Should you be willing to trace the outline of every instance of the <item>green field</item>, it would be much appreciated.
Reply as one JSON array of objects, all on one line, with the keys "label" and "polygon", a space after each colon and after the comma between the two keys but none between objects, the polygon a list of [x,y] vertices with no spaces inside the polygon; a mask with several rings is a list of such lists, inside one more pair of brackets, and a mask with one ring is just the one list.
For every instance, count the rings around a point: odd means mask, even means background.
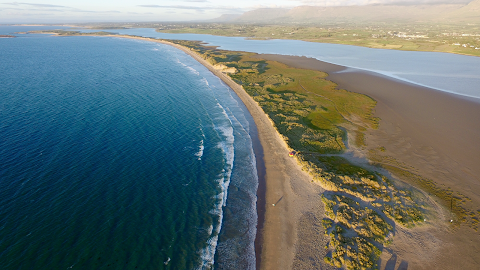
[{"label": "green field", "polygon": [[290,39],[326,43],[343,44],[375,48],[416,51],[425,51],[444,52],[480,56],[480,27],[473,25],[404,24],[384,24],[379,23],[370,25],[333,25],[315,26],[301,25],[295,26],[289,25],[215,24],[166,24],[156,27],[158,32],[173,33],[188,33],[207,34],[223,36],[238,36],[256,39]]}]

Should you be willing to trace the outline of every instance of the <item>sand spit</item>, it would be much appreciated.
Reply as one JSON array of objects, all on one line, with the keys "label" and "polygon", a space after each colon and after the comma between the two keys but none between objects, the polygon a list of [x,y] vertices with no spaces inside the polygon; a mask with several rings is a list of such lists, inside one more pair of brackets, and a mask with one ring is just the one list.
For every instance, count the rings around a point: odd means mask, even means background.
[{"label": "sand spit", "polygon": [[[366,147],[355,151],[365,156],[371,151],[377,153],[382,149],[381,155],[391,157],[417,174],[434,180],[436,184],[446,186],[469,197],[471,206],[477,210],[480,203],[480,151],[480,101],[475,100],[407,83],[370,72],[364,72],[307,58],[275,55],[260,55],[263,59],[279,61],[293,67],[318,70],[329,73],[328,79],[338,84],[340,88],[368,95],[377,101],[376,116],[381,119],[379,130],[367,130]],[[328,240],[324,235],[320,224],[324,214],[320,194],[324,191],[318,186],[311,183],[311,177],[302,171],[294,159],[288,157],[288,149],[268,117],[253,99],[227,75],[216,69],[197,54],[184,47],[164,41],[138,37],[112,35],[112,37],[131,38],[168,44],[184,51],[206,67],[234,90],[247,107],[257,126],[259,138],[263,148],[266,171],[266,201],[261,258],[261,269],[334,269],[322,262],[325,252],[324,247]],[[409,229],[396,226],[394,243],[384,248],[380,263],[381,269],[475,269],[480,262],[480,234],[466,225],[452,226],[449,221],[452,217],[446,207],[439,204],[439,200],[433,197],[431,203],[436,215],[424,225]]]},{"label": "sand spit", "polygon": [[321,191],[320,187],[311,184],[311,177],[303,172],[295,160],[289,157],[287,146],[273,126],[271,121],[261,108],[245,91],[241,86],[237,84],[227,75],[216,69],[197,54],[179,45],[167,43],[185,52],[201,63],[233,89],[244,103],[252,116],[258,129],[258,135],[264,151],[264,161],[266,169],[266,206],[261,257],[261,269],[292,269],[293,261],[296,248],[298,225],[303,213],[313,211],[321,205],[321,199],[319,195]]},{"label": "sand spit", "polygon": [[[263,59],[279,61],[293,67],[318,70],[330,73],[328,78],[346,90],[368,95],[377,101],[376,114],[381,120],[379,130],[368,130],[365,153],[383,146],[385,150],[384,155],[393,157],[419,174],[434,180],[437,184],[451,187],[472,199],[471,205],[480,205],[480,166],[476,166],[480,159],[480,101],[415,85],[370,72],[365,72],[302,57],[271,55],[260,55]],[[320,223],[324,215],[320,195],[323,191],[320,187],[311,183],[311,177],[302,171],[294,159],[289,158],[287,147],[268,117],[253,99],[227,75],[216,69],[197,54],[184,47],[164,41],[156,41],[179,48],[205,66],[234,90],[245,104],[257,126],[260,141],[264,150],[264,161],[266,168],[266,206],[261,257],[261,269],[331,269],[322,261],[325,254],[324,246],[329,241],[323,234]],[[480,260],[480,234],[467,226],[450,226],[451,214],[432,197],[432,205],[437,210],[436,219],[427,221],[425,226],[408,229],[397,227],[393,244],[384,249],[379,266],[384,269],[474,269]],[[144,40],[155,41],[151,39],[138,38]]]}]

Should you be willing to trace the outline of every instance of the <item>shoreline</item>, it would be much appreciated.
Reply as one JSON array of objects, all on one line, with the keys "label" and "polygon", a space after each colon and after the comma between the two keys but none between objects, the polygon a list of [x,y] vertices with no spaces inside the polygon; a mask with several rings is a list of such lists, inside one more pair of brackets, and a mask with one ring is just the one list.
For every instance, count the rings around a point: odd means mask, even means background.
[{"label": "shoreline", "polygon": [[[165,41],[146,38],[125,36],[114,36],[112,37],[128,38],[156,42],[172,46],[184,52],[203,65],[235,92],[250,113],[255,124],[260,144],[263,154],[263,160],[257,160],[257,164],[261,162],[265,170],[265,176],[259,175],[259,186],[256,195],[264,195],[257,200],[257,213],[258,217],[257,232],[255,240],[255,252],[257,269],[290,269],[294,259],[295,249],[295,223],[302,211],[295,213],[289,211],[288,206],[294,202],[287,202],[287,198],[293,192],[285,185],[289,180],[291,173],[300,174],[303,184],[309,184],[311,177],[302,171],[300,166],[292,159],[288,157],[289,149],[277,131],[268,117],[252,97],[246,93],[243,87],[234,82],[229,76],[218,70],[197,54],[182,46]],[[284,203],[274,208],[279,209],[283,212],[279,221],[279,214],[273,212],[269,206],[271,201],[279,203],[282,199]],[[278,235],[282,235],[288,240],[278,239]],[[264,177],[264,185],[260,182]],[[256,155],[260,147],[257,147]]]},{"label": "shoreline", "polygon": [[[379,74],[349,68],[304,57],[277,55],[259,55],[262,59],[278,61],[293,67],[316,70],[328,73],[327,79],[332,81],[342,88],[369,96],[377,101],[375,116],[381,118],[379,130],[367,130],[366,141],[372,151],[382,146],[387,149],[384,154],[395,158],[423,176],[434,179],[437,184],[450,186],[473,199],[473,205],[480,205],[480,194],[475,194],[474,190],[480,190],[480,169],[476,165],[480,158],[480,134],[476,131],[480,130],[480,104],[465,97],[409,83]],[[311,184],[312,177],[304,173],[294,159],[288,157],[288,147],[267,116],[250,95],[227,75],[216,69],[197,54],[182,46],[168,42],[138,37],[127,37],[141,40],[154,41],[173,46],[185,52],[207,68],[231,88],[243,102],[252,116],[258,130],[258,137],[264,150],[265,180],[265,206],[263,230],[259,228],[255,242],[255,254],[261,269],[308,269],[317,263],[323,266],[324,246],[327,242],[324,236],[316,236],[314,228],[324,216],[319,194],[323,192],[320,187]],[[438,215],[444,217],[411,230],[399,228],[395,231],[396,241],[381,258],[379,265],[383,270],[395,257],[397,267],[408,261],[413,268],[425,269],[429,267],[446,269],[463,264],[467,268],[475,265],[476,251],[480,250],[480,234],[473,238],[467,229],[452,231],[447,221],[448,210],[443,209]],[[462,258],[461,254],[467,254],[471,261],[463,259],[448,260],[440,255],[445,253],[457,254],[456,258]],[[303,262],[313,257],[315,262],[310,266]],[[411,233],[420,233],[425,235],[412,237]],[[443,242],[448,242],[448,246],[439,246]],[[263,212],[257,207],[258,215]],[[470,240],[469,245],[463,244]]]},{"label": "shoreline", "polygon": [[[250,114],[255,125],[253,132],[255,138],[251,140],[256,159],[258,181],[257,198],[257,229],[254,244],[256,263],[256,268],[260,269],[262,260],[263,238],[263,229],[265,224],[266,200],[266,185],[269,180],[267,173],[268,169],[264,161],[265,156],[264,151],[264,143],[261,138],[261,137],[265,131],[260,128],[259,127],[258,121],[261,121],[257,115],[264,112],[249,95],[245,92],[241,86],[237,84],[229,77],[220,71],[216,69],[209,63],[202,58],[197,54],[180,45],[164,41],[148,39],[149,38],[138,38],[125,36],[124,38],[130,38],[149,41],[153,41],[172,46],[186,53],[208,69],[212,73],[223,81],[231,90],[235,92],[238,97],[243,102]],[[257,113],[252,113],[253,110]]]},{"label": "shoreline", "polygon": [[263,164],[265,168],[265,183],[263,187],[260,182],[263,177],[259,174],[259,182],[258,195],[265,191],[264,196],[258,199],[257,210],[259,217],[257,227],[257,235],[255,239],[255,250],[257,265],[257,269],[292,269],[297,251],[297,236],[298,222],[306,212],[313,211],[320,205],[322,199],[318,195],[321,189],[318,185],[311,185],[312,177],[303,171],[299,164],[293,159],[288,156],[290,150],[268,116],[252,97],[246,93],[243,87],[234,82],[230,77],[221,71],[216,69],[209,63],[197,54],[182,46],[165,41],[138,37],[122,36],[112,36],[114,37],[129,38],[156,42],[172,46],[181,50],[189,55],[203,65],[232,89],[242,101],[254,120],[260,144],[263,151]]},{"label": "shoreline", "polygon": [[[452,94],[408,83],[371,72],[350,69],[311,58],[279,55],[259,55],[262,59],[278,61],[293,67],[323,71],[329,74],[327,78],[342,88],[369,96],[377,101],[375,116],[381,118],[379,129],[366,131],[367,151],[385,147],[385,156],[390,156],[409,166],[415,172],[433,179],[439,184],[447,185],[459,190],[473,200],[472,205],[480,205],[480,196],[475,191],[480,189],[480,168],[475,167],[480,159],[480,133],[480,103]],[[258,269],[286,269],[305,264],[299,263],[302,258],[312,259],[299,253],[307,254],[306,248],[318,241],[310,252],[321,257],[323,235],[310,238],[312,228],[318,218],[323,218],[323,212],[319,209],[321,188],[310,183],[311,177],[303,172],[295,160],[288,157],[288,148],[268,117],[253,99],[227,75],[216,69],[197,54],[182,46],[161,40],[139,37],[115,35],[104,35],[110,37],[137,39],[169,45],[185,52],[207,68],[235,92],[250,112],[258,132],[258,138],[263,149],[263,160],[265,168],[265,179],[264,212],[257,206],[258,215],[264,214],[264,227],[258,226],[255,248]],[[394,244],[389,246],[379,263],[381,269],[393,263],[397,268],[405,263],[415,269],[449,268],[461,265],[465,268],[473,267],[480,247],[480,235],[474,235],[462,225],[461,230],[452,230],[446,221],[451,217],[444,216],[438,220],[429,221],[426,225],[411,229],[397,228]],[[446,258],[445,253],[454,254],[456,259]],[[259,174],[259,188],[257,196],[261,193]],[[303,230],[303,225],[310,226]]]},{"label": "shoreline", "polygon": [[[216,69],[199,55],[185,47],[167,41],[149,38],[124,35],[100,35],[104,37],[125,38],[159,43],[172,46],[182,51],[204,66],[231,89],[243,103],[249,112],[255,124],[259,145],[253,149],[255,154],[261,152],[263,159],[257,159],[257,173],[264,168],[264,175],[258,175],[259,185],[257,192],[257,204],[257,213],[258,217],[257,232],[254,243],[257,269],[290,269],[293,261],[295,251],[293,229],[300,213],[293,213],[288,210],[287,199],[281,196],[284,202],[281,207],[274,208],[283,210],[282,221],[279,222],[277,213],[272,213],[268,206],[270,202],[279,200],[277,194],[291,194],[292,190],[286,190],[285,184],[289,179],[289,173],[302,174],[303,184],[309,184],[311,177],[302,171],[300,166],[292,159],[287,156],[290,151],[271,121],[261,108],[245,90],[228,76],[221,71]],[[278,238],[278,234],[289,238],[288,243]],[[71,36],[46,32],[55,36]],[[80,35],[84,36],[99,36],[97,35]],[[284,255],[286,249],[289,256]],[[281,158],[284,162],[278,163]],[[257,143],[253,139],[252,144]]]}]

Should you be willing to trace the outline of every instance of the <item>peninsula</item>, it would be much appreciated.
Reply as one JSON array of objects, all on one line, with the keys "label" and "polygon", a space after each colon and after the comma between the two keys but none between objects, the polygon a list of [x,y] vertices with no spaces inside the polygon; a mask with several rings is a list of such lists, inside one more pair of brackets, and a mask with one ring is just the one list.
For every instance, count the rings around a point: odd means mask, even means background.
[{"label": "peninsula", "polygon": [[[480,247],[480,236],[477,231],[480,214],[475,207],[480,198],[467,187],[477,188],[479,171],[474,166],[480,152],[478,141],[480,103],[429,89],[407,84],[374,74],[357,71],[346,72],[344,67],[305,58],[226,51],[204,46],[199,42],[112,35],[102,32],[103,36],[140,39],[171,45],[185,52],[201,63],[222,80],[240,97],[255,120],[264,153],[266,172],[265,212],[263,230],[259,232],[259,269],[306,269],[340,267],[351,269],[381,269],[403,265],[417,269],[474,268]],[[427,115],[436,115],[442,119],[438,122],[427,119]],[[449,145],[443,141],[455,139],[459,131],[462,137]],[[60,31],[50,32],[60,35],[77,35]],[[454,130],[442,128],[447,124],[454,125]],[[428,105],[421,100],[434,101]]]}]

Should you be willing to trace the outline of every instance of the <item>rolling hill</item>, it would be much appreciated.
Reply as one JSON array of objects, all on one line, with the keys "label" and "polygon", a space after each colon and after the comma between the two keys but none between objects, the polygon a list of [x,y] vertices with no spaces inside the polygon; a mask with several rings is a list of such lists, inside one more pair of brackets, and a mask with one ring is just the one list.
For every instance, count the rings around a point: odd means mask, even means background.
[{"label": "rolling hill", "polygon": [[[440,22],[444,21],[453,22],[463,22],[480,23],[480,0],[475,0],[467,4],[441,4],[419,5],[382,5],[346,6],[325,7],[315,6],[301,6],[290,9],[275,8],[270,9],[266,8],[258,9],[246,12],[234,19],[228,21],[235,23],[269,23],[273,24],[286,23],[358,23],[385,22]],[[216,22],[223,22],[222,18],[218,18]]]}]

